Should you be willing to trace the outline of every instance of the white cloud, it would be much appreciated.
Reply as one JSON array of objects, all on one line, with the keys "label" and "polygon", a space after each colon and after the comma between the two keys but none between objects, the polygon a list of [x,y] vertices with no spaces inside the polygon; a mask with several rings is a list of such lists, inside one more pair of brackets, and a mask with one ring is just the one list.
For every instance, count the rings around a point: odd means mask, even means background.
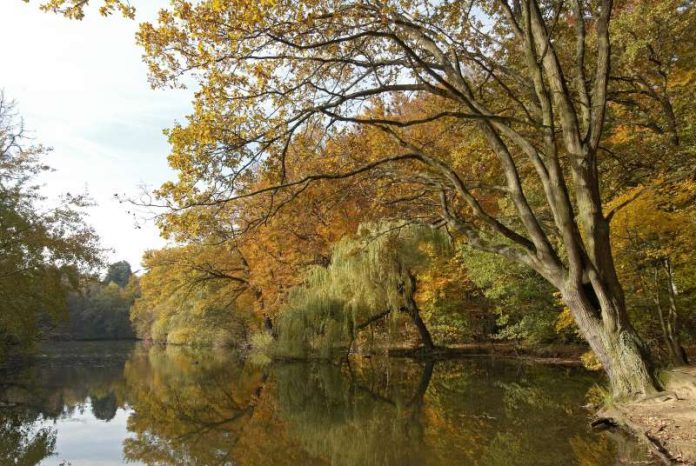
[{"label": "white cloud", "polygon": [[102,238],[104,246],[115,249],[112,259],[126,259],[137,269],[143,250],[163,245],[155,227],[149,222],[136,229],[127,207],[115,201],[113,194],[120,193],[135,196],[143,184],[154,186],[173,176],[166,163],[168,145],[161,131],[183,117],[190,107],[190,93],[185,91],[151,90],[147,81],[145,65],[141,62],[141,50],[134,44],[137,22],[154,18],[158,8],[166,6],[166,1],[142,2],[136,22],[117,17],[103,18],[94,11],[81,22],[70,21],[54,15],[39,12],[36,0],[28,5],[19,0],[1,0],[0,5],[0,41],[3,45],[0,61],[0,86],[8,97],[16,100],[27,127],[36,140],[54,148],[48,163],[57,170],[47,180],[47,193],[54,195],[68,191],[83,191],[86,186],[99,206],[90,211],[90,220]]}]

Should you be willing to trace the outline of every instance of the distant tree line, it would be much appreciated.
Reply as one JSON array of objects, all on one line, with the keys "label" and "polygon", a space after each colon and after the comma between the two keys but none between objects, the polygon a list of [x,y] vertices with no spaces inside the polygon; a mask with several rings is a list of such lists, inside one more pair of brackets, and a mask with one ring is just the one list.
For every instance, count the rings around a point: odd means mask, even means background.
[{"label": "distant tree line", "polygon": [[129,317],[130,309],[139,292],[138,278],[131,271],[130,264],[124,260],[109,265],[105,278],[101,280],[97,277],[88,277],[80,288],[68,296],[68,312],[67,321],[57,326],[53,333],[55,337],[83,340],[104,339],[134,339],[135,335]]}]

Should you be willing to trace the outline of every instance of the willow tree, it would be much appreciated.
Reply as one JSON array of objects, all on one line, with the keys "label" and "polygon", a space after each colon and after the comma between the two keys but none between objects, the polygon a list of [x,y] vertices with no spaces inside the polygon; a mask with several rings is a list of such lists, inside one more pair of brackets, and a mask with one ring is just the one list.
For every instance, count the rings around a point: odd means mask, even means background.
[{"label": "willow tree", "polygon": [[[632,396],[659,390],[646,347],[630,324],[609,241],[611,213],[603,210],[598,161],[604,132],[611,56],[610,25],[614,11],[613,0],[578,0],[567,2],[541,2],[537,0],[452,1],[418,0],[353,1],[339,0],[190,1],[173,0],[170,8],[161,12],[158,25],[144,24],[139,34],[154,86],[177,86],[183,76],[192,76],[199,88],[187,126],[174,129],[171,165],[180,170],[179,181],[160,192],[178,208],[226,203],[257,193],[246,190],[248,174],[262,164],[277,173],[277,184],[264,192],[297,191],[319,180],[333,180],[382,169],[412,181],[411,188],[420,194],[425,186],[434,203],[429,213],[457,232],[472,246],[533,268],[559,291],[586,339],[601,361],[617,395]],[[394,140],[377,159],[359,164],[347,153],[345,168],[294,179],[286,177],[287,157],[297,135],[309,126],[373,128]],[[499,173],[495,182],[457,170],[448,158],[421,141],[419,129],[440,122],[444,138],[452,136],[445,128],[463,127],[483,139]],[[402,119],[394,111],[396,103],[432,95],[440,102],[418,118]],[[514,208],[512,217],[484,201],[491,190],[501,195]],[[82,7],[86,1],[50,0],[48,8]],[[378,100],[385,104],[382,114],[364,113],[365,104]],[[125,2],[108,0],[105,7]]]},{"label": "willow tree", "polygon": [[423,348],[434,349],[433,339],[423,319],[415,298],[418,284],[418,273],[428,267],[432,257],[422,246],[427,244],[435,246],[441,253],[449,246],[448,239],[437,230],[412,225],[406,222],[362,225],[356,237],[345,237],[332,248],[331,261],[327,266],[314,266],[307,271],[305,283],[294,288],[290,293],[287,304],[278,317],[278,338],[277,349],[280,354],[304,355],[315,352],[328,357],[337,349],[351,349],[359,333],[375,322],[391,317],[395,320],[401,315],[407,315],[418,333]]}]

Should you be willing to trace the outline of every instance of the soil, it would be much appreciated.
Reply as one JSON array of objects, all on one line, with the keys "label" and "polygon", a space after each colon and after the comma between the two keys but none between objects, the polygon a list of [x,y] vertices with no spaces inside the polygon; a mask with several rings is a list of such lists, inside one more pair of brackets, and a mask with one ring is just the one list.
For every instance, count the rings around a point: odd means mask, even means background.
[{"label": "soil", "polygon": [[647,443],[655,454],[668,464],[681,464],[696,465],[696,367],[690,366],[666,371],[663,375],[666,391],[642,400],[614,405],[600,413],[601,418],[609,420],[627,430],[632,434]]}]

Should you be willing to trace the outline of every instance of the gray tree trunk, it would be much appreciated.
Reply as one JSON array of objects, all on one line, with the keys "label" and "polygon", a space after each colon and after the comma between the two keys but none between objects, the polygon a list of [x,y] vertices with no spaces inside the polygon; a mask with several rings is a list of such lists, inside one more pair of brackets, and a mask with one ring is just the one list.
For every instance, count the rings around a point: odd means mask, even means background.
[{"label": "gray tree trunk", "polygon": [[665,338],[671,358],[672,363],[677,366],[688,365],[688,358],[684,349],[680,342],[679,331],[679,324],[677,302],[678,289],[674,277],[674,272],[671,260],[669,258],[664,260],[663,264],[668,278],[667,287],[669,302],[669,310],[667,319],[663,318],[662,313],[660,313]]},{"label": "gray tree trunk", "polygon": [[625,309],[613,308],[598,309],[592,303],[584,288],[562,290],[563,298],[574,317],[582,334],[601,363],[609,379],[613,396],[620,398],[628,397],[633,398],[651,394],[662,389],[656,374],[649,350],[628,320]]}]

